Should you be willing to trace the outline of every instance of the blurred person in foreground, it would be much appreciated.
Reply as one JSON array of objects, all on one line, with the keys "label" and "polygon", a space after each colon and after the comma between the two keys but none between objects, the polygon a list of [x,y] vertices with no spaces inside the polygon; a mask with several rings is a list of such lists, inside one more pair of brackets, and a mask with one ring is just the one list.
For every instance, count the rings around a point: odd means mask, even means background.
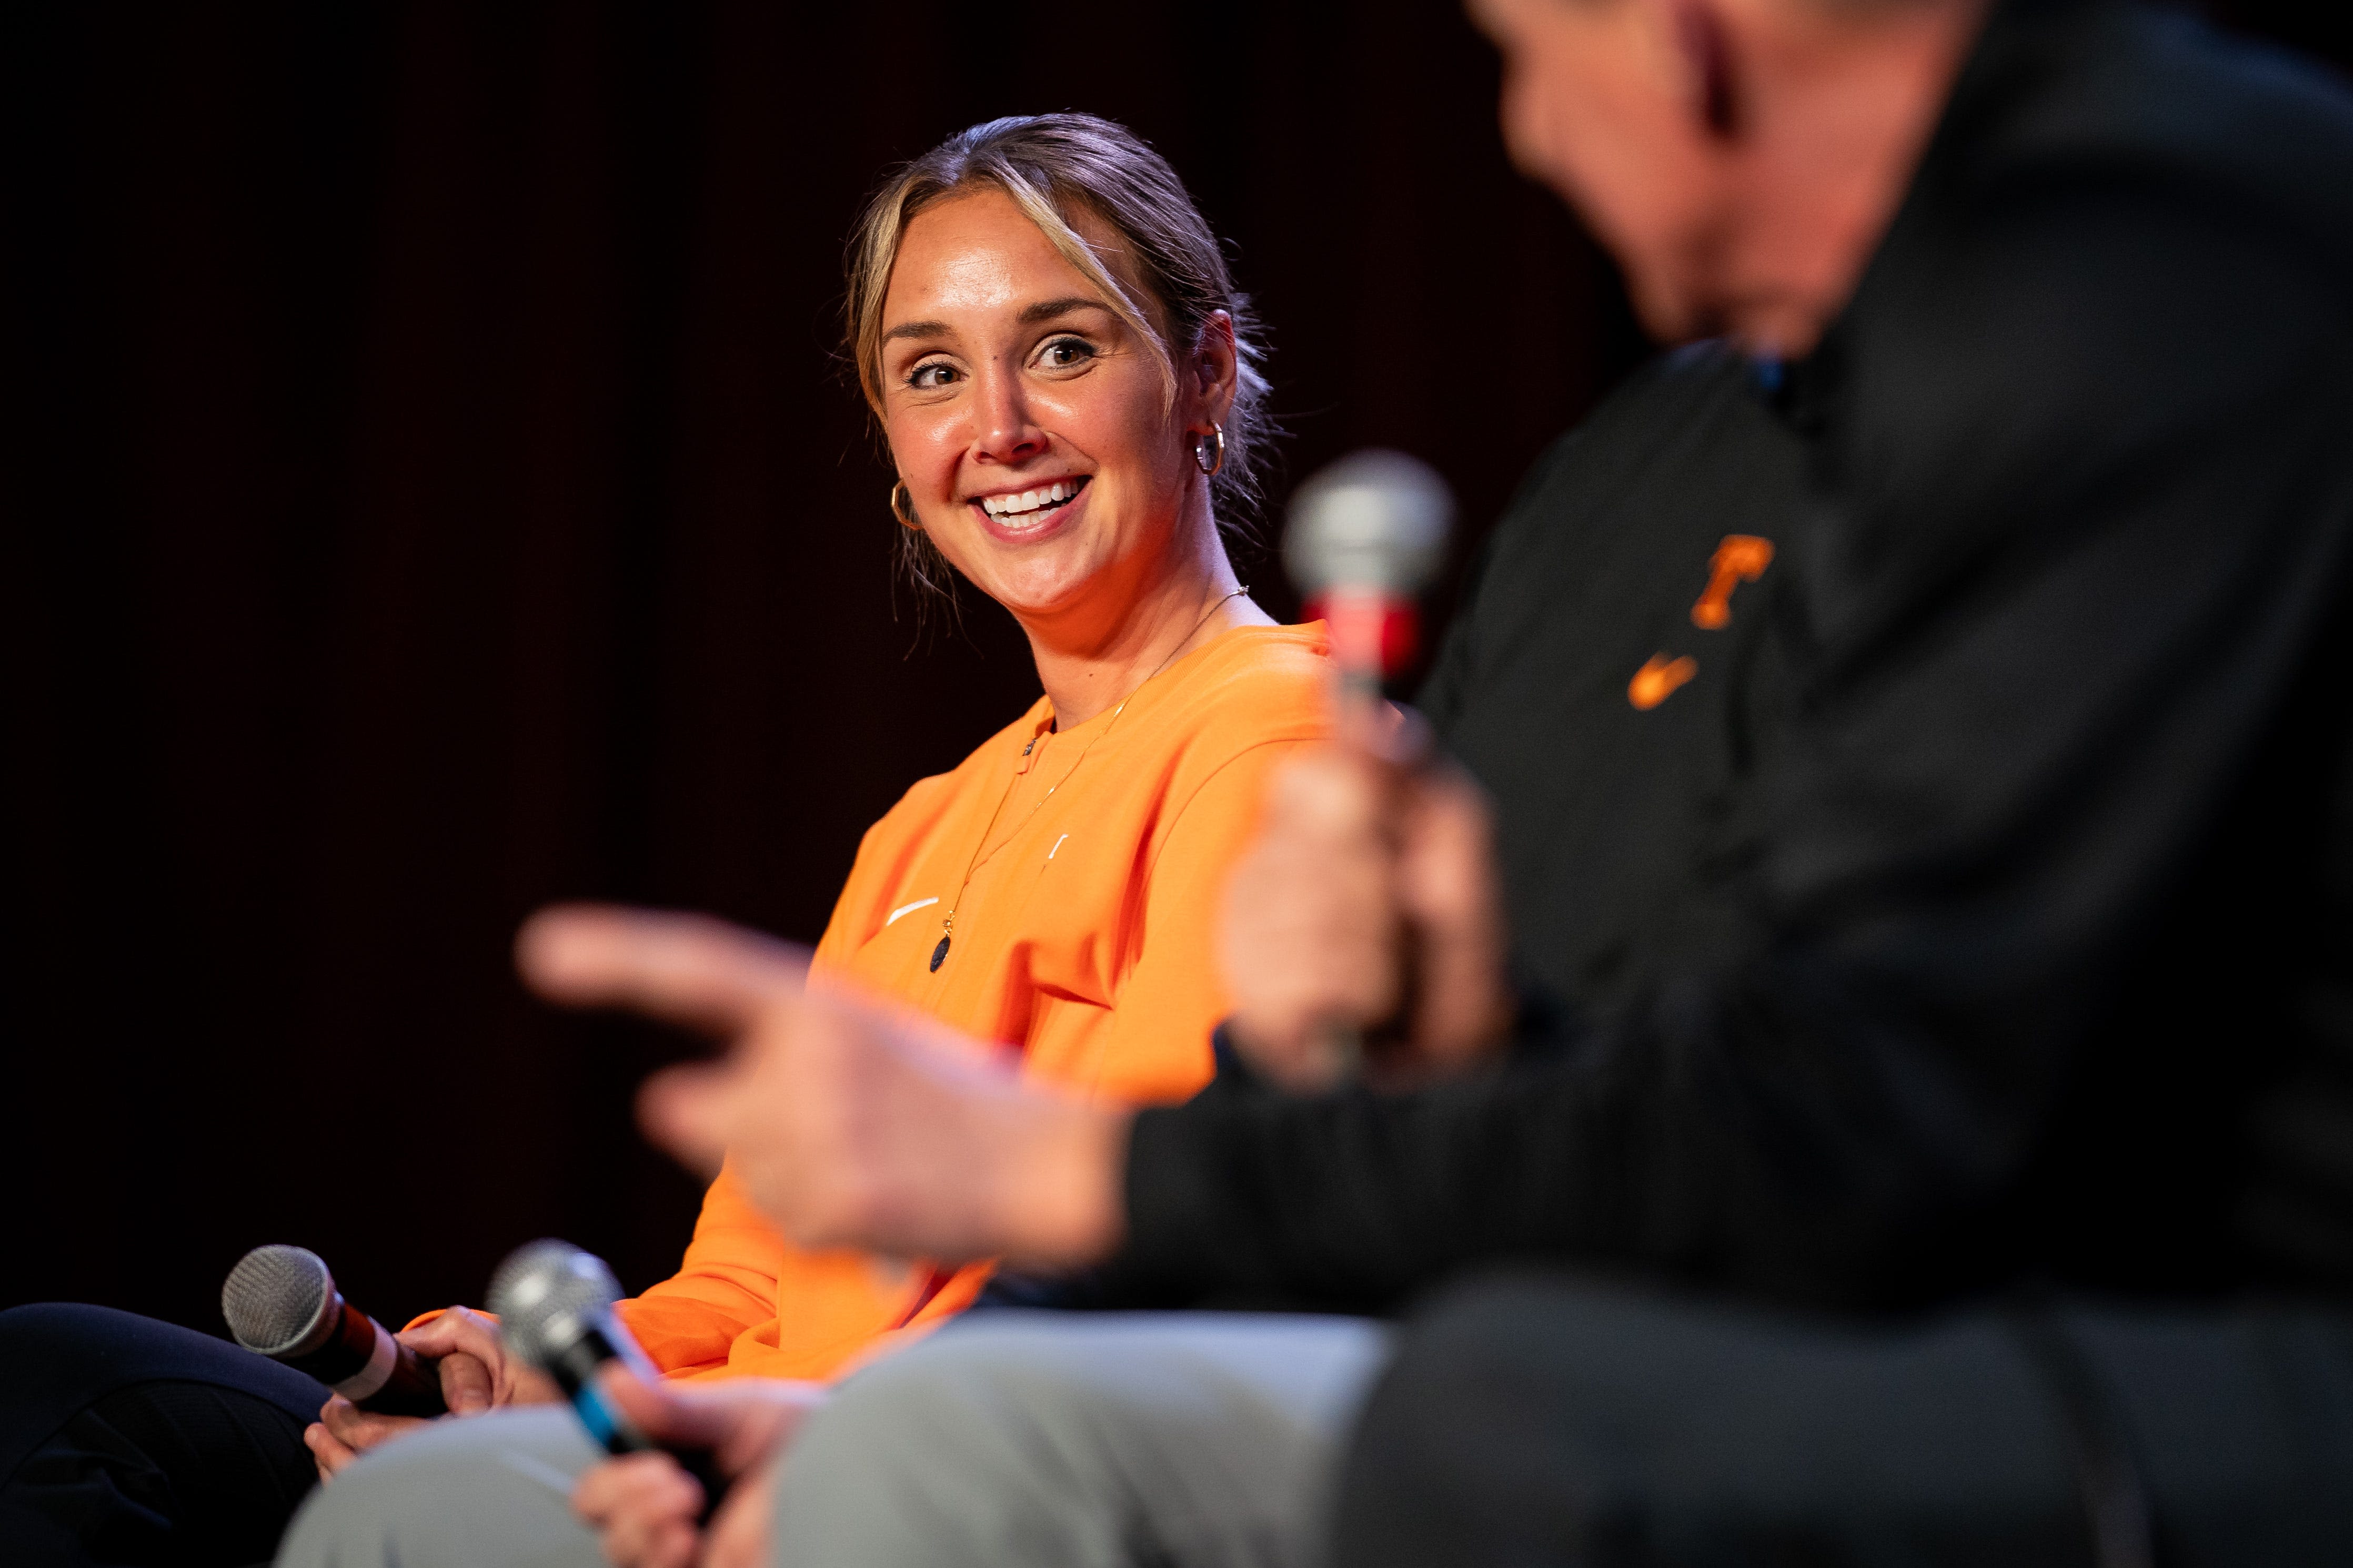
[{"label": "blurred person in foreground", "polygon": [[[553,912],[526,932],[525,969],[548,995],[699,1021],[738,1042],[729,1064],[659,1079],[644,1102],[649,1128],[699,1162],[727,1150],[753,1198],[800,1239],[1093,1274],[1094,1298],[1146,1306],[1305,1306],[1359,1317],[1214,1311],[982,1316],[854,1376],[791,1434],[693,1390],[623,1390],[648,1424],[780,1456],[764,1545],[784,1563],[2306,1563],[2353,1560],[2353,108],[2333,80],[2179,18],[2105,0],[1475,0],[1505,57],[1504,121],[1515,154],[1589,216],[1662,338],[1729,337],[1654,364],[1542,462],[1498,532],[1423,700],[1437,740],[1490,799],[1376,726],[1286,770],[1228,899],[1229,1044],[1249,1063],[1185,1106],[1125,1112],[1019,1081],[839,992],[804,991],[796,956],[748,935],[612,910]],[[756,1532],[699,1539],[677,1470],[648,1458],[599,1468],[580,1487],[618,1561],[754,1560]],[[1526,374],[1504,321],[1442,301],[1476,374]],[[1358,1029],[1381,1081],[1334,1082]]]},{"label": "blurred person in foreground", "polygon": [[[851,247],[848,337],[899,479],[890,498],[913,571],[931,583],[958,573],[1010,612],[1028,634],[1045,695],[951,773],[921,781],[868,833],[815,957],[817,973],[953,1027],[978,1058],[1106,1102],[1181,1100],[1211,1077],[1210,1031],[1226,1008],[1212,952],[1218,892],[1254,826],[1272,766],[1325,732],[1320,629],[1275,626],[1236,580],[1219,525],[1250,504],[1267,430],[1251,319],[1217,243],[1167,163],[1121,127],[1082,115],[989,122],[957,135],[896,174],[877,195]],[[51,1307],[0,1316],[0,1359],[43,1371],[8,1424],[38,1447],[0,1491],[10,1563],[182,1561],[213,1549],[239,1563],[268,1555],[305,1489],[311,1459],[332,1475],[366,1448],[436,1477],[423,1507],[470,1562],[599,1560],[595,1539],[566,1508],[565,1479],[598,1457],[568,1407],[504,1412],[455,1424],[369,1415],[302,1376],[197,1334],[99,1309]],[[987,1265],[795,1247],[758,1215],[734,1172],[717,1172],[680,1273],[619,1308],[652,1363],[675,1380],[760,1379],[767,1419],[786,1419],[812,1395],[799,1381],[826,1379],[966,1309],[987,1283]],[[489,1321],[462,1308],[418,1321],[402,1337],[440,1363],[452,1407],[462,1415],[554,1398],[546,1379],[509,1362]]]}]

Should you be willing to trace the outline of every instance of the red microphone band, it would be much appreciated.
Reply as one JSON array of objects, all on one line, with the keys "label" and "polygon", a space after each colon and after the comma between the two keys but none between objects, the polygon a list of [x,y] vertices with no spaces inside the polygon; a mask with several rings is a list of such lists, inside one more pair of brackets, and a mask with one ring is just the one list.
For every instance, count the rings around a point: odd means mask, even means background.
[{"label": "red microphone band", "polygon": [[1397,674],[1409,663],[1418,647],[1419,616],[1413,600],[1379,590],[1335,586],[1305,605],[1307,618],[1325,621],[1334,661],[1345,678],[1377,686],[1382,679]]}]

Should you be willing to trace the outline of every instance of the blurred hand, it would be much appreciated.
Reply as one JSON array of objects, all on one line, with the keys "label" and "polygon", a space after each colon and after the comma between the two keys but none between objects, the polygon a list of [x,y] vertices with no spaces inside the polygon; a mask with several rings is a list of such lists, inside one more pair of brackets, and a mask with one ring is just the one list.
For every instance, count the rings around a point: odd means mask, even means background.
[{"label": "blurred hand", "polygon": [[707,918],[579,906],[544,910],[527,923],[517,941],[519,967],[540,993],[562,1003],[626,1006],[730,1039],[734,1047],[723,1063],[671,1068],[652,1078],[639,1096],[639,1118],[649,1137],[707,1175],[730,1153],[735,1173],[766,1215],[797,1242],[952,1261],[999,1256],[1030,1266],[1062,1267],[1091,1261],[1116,1246],[1123,1223],[1120,1187],[1129,1113],[1020,1080],[984,1047],[923,1018],[891,1011],[835,989],[809,992],[803,952]]},{"label": "blurred hand", "polygon": [[821,1385],[747,1378],[703,1386],[649,1384],[616,1366],[602,1374],[607,1392],[648,1434],[661,1442],[712,1450],[718,1470],[734,1482],[706,1534],[699,1522],[706,1500],[702,1485],[665,1453],[639,1454],[607,1460],[583,1474],[571,1497],[575,1511],[598,1531],[606,1558],[621,1568],[755,1568],[766,1563],[772,1472],[806,1415],[824,1401],[828,1391]]},{"label": "blurred hand", "polygon": [[1461,1069],[1499,1051],[1512,1017],[1490,816],[1478,788],[1459,770],[1430,759],[1419,723],[1389,708],[1382,715],[1345,719],[1337,742],[1303,752],[1275,774],[1260,835],[1229,881],[1219,937],[1224,976],[1234,1003],[1229,1037],[1258,1071],[1297,1093],[1325,1090],[1355,1069],[1346,1043],[1377,1030],[1365,1064],[1377,1079],[1396,1084]]},{"label": "blurred hand", "polygon": [[[396,1334],[395,1339],[421,1356],[436,1359],[444,1400],[452,1417],[464,1417],[508,1405],[557,1403],[562,1395],[550,1378],[508,1353],[491,1319],[467,1307],[451,1307],[432,1321]],[[304,1440],[313,1455],[322,1481],[330,1479],[362,1452],[426,1424],[425,1418],[372,1414],[336,1394],[322,1407],[321,1421],[305,1429]]]}]

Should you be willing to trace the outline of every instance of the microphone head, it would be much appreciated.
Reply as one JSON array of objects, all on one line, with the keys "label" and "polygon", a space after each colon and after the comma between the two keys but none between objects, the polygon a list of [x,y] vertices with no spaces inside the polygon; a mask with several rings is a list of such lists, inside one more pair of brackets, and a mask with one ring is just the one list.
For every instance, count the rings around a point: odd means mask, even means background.
[{"label": "microphone head", "polygon": [[229,1272],[222,1290],[222,1310],[235,1339],[244,1349],[278,1358],[315,1348],[307,1342],[332,1327],[329,1309],[337,1298],[332,1276],[323,1261],[310,1250],[289,1245],[268,1245],[250,1250]]},{"label": "microphone head", "polygon": [[547,1368],[558,1352],[577,1337],[582,1326],[605,1317],[623,1294],[617,1280],[602,1259],[558,1238],[531,1242],[509,1256],[491,1279],[486,1306],[499,1318],[501,1336],[524,1359],[537,1367]]},{"label": "microphone head", "polygon": [[1320,470],[1293,493],[1284,541],[1285,564],[1303,595],[1312,599],[1336,590],[1367,592],[1391,598],[1409,598],[1427,585],[1440,566],[1454,509],[1448,485],[1430,466],[1401,452],[1376,448],[1358,451]]}]

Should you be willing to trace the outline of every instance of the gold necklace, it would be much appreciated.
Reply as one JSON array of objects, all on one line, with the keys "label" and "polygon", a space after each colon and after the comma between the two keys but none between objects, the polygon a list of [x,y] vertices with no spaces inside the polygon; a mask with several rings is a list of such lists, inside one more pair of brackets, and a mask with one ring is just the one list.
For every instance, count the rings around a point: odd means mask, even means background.
[{"label": "gold necklace", "polygon": [[[1109,732],[1134,697],[1161,673],[1165,671],[1226,602],[1249,592],[1247,584],[1217,598],[1197,624],[1163,661],[1114,708],[1102,731],[1089,742],[1069,771],[1047,791],[1032,807],[1032,817],[1061,786],[1071,779],[1092,750]],[[950,952],[955,917],[976,870],[1008,844],[1018,830],[984,855],[984,851],[1019,774],[1010,776],[968,862],[955,895],[942,921],[943,933],[930,956],[929,972],[937,973]]]}]

